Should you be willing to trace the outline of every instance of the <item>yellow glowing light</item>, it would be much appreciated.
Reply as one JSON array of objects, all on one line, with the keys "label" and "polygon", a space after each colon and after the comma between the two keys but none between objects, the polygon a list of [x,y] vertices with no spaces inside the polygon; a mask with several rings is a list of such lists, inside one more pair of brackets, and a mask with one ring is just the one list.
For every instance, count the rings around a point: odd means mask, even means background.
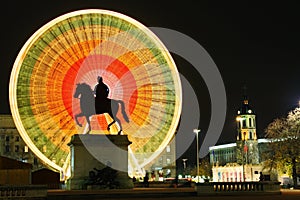
[{"label": "yellow glowing light", "polygon": [[[92,86],[93,75],[100,71],[107,75],[109,84],[115,87],[115,96],[125,101],[130,107],[130,116],[133,123],[123,124],[123,131],[129,138],[132,143],[130,147],[133,153],[148,153],[147,158],[128,163],[138,163],[139,167],[144,167],[153,161],[169,143],[173,137],[177,127],[181,111],[181,89],[180,78],[175,63],[170,54],[159,38],[146,27],[132,18],[112,11],[97,9],[89,9],[68,13],[52,20],[34,33],[26,42],[16,58],[11,74],[9,88],[9,93],[11,112],[17,128],[22,138],[34,154],[50,167],[58,171],[66,171],[69,165],[68,161],[70,156],[67,144],[74,133],[82,133],[86,127],[80,128],[75,124],[73,117],[79,103],[65,97],[67,92],[72,93],[73,81],[85,81]],[[102,58],[111,59],[118,61],[116,65],[101,70],[97,68],[98,63],[97,56]],[[136,132],[144,133],[143,138],[135,136]],[[128,76],[130,81],[122,80],[120,76]],[[115,126],[111,129],[117,131],[117,127]],[[112,120],[105,116],[106,121]],[[97,117],[92,117],[95,122]],[[79,73],[82,68],[83,74]]]},{"label": "yellow glowing light", "polygon": [[236,121],[240,121],[239,122],[245,119],[239,116],[237,118],[236,116]]}]

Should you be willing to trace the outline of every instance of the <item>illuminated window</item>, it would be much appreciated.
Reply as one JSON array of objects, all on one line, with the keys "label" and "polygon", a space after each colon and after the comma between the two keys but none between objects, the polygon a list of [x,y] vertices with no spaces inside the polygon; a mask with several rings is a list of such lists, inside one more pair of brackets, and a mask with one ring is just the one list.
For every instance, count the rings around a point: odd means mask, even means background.
[{"label": "illuminated window", "polygon": [[167,145],[166,150],[168,152],[170,152],[170,145]]},{"label": "illuminated window", "polygon": [[170,159],[168,157],[166,160],[167,164],[170,164]]},{"label": "illuminated window", "polygon": [[24,152],[28,152],[29,148],[28,150],[28,146],[24,146]]}]

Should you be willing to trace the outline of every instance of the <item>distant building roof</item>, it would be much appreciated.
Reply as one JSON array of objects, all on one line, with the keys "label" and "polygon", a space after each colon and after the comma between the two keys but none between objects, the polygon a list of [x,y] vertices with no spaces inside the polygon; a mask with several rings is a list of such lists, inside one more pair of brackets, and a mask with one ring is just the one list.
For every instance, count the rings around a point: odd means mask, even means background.
[{"label": "distant building roof", "polygon": [[3,128],[16,128],[14,121],[12,117],[12,115],[8,114],[0,114],[0,127]]},{"label": "distant building roof", "polygon": [[26,163],[13,159],[2,156],[0,156],[0,169],[31,169],[32,167],[32,165],[28,163]]},{"label": "distant building roof", "polygon": [[56,172],[47,168],[43,168],[32,172],[32,184],[43,185],[47,185],[48,187],[48,189],[57,189],[59,188],[60,180],[60,173],[58,172]]},{"label": "distant building roof", "polygon": [[[236,145],[236,143],[229,143],[227,144],[223,144],[209,147],[209,150],[223,149],[228,148],[235,147]],[[268,139],[258,139],[258,141],[257,139],[258,143],[267,143],[271,141]]]},{"label": "distant building roof", "polygon": [[218,145],[210,147],[209,146],[209,150],[223,149],[226,148],[235,147],[236,145],[236,143],[230,143],[226,144]]}]

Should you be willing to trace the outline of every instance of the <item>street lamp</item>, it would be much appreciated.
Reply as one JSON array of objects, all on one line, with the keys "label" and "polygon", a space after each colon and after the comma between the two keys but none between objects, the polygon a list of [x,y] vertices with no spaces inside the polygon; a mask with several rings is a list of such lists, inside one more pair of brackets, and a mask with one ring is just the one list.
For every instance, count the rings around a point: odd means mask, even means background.
[{"label": "street lamp", "polygon": [[245,182],[245,166],[244,162],[245,154],[244,156],[245,152],[244,153],[245,149],[245,139],[246,135],[244,131],[243,135],[245,136],[242,138],[242,146],[243,144],[242,149],[242,167],[243,173],[242,171],[243,175],[243,182]]},{"label": "street lamp", "polygon": [[196,153],[197,161],[196,159],[197,163],[197,181],[199,184],[199,146],[198,142],[199,144],[198,137],[198,133],[202,130],[198,129],[194,129],[193,132],[196,133],[196,141],[197,145],[196,149]]}]

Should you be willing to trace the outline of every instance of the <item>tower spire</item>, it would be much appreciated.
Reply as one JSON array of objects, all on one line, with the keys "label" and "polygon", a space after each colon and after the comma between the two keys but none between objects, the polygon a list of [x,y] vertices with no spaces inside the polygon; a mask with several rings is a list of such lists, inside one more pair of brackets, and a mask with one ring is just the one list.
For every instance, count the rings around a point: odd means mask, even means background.
[{"label": "tower spire", "polygon": [[247,87],[245,83],[244,86],[242,88],[243,100],[243,104],[247,105],[248,103],[248,102]]}]

